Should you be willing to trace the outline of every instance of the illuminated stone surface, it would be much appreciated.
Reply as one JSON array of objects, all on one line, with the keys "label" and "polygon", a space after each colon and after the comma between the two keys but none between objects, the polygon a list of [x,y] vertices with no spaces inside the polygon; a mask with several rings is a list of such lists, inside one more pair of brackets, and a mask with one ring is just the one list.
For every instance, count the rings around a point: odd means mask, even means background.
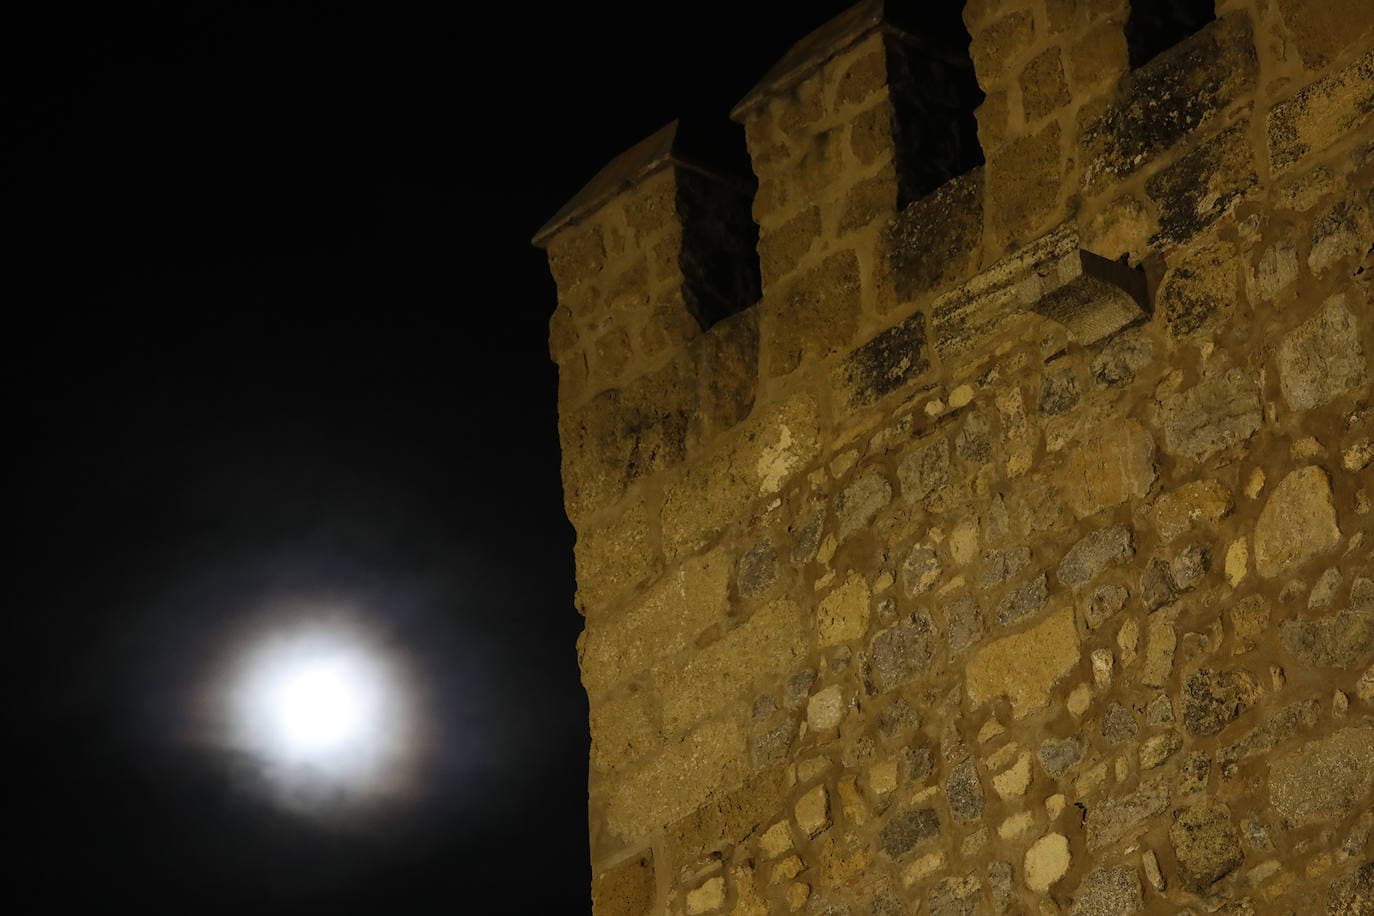
[{"label": "illuminated stone surface", "polygon": [[565,500],[577,533],[579,648],[593,737],[588,799],[597,916],[652,913],[917,912],[1349,911],[1367,901],[1374,715],[1374,480],[1370,480],[1374,269],[1374,37],[1367,3],[1226,2],[1221,17],[1129,71],[1126,0],[969,0],[962,16],[972,47],[945,46],[932,18],[907,22],[876,0],[851,9],[798,44],[737,107],[757,188],[693,150],[673,125],[616,161],[539,234],[559,290],[549,347],[557,366]]}]

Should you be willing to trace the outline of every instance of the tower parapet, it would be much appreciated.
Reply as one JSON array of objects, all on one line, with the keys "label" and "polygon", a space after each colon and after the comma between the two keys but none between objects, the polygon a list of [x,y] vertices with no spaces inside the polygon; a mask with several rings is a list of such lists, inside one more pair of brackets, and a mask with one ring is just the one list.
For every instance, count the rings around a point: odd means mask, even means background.
[{"label": "tower parapet", "polygon": [[577,532],[578,606],[587,620],[577,647],[592,717],[589,804],[594,905],[597,915],[817,913],[1347,909],[1374,881],[1364,850],[1374,830],[1374,412],[1374,5],[1228,0],[1184,18],[1204,25],[1144,62],[1135,36],[1158,33],[1178,4],[1120,0],[970,0],[962,9],[963,44],[945,25],[902,18],[900,3],[863,2],[802,41],[737,105],[758,187],[721,176],[690,156],[671,128],[618,159],[540,233],[560,289],[550,346],[559,365],[565,499]]}]

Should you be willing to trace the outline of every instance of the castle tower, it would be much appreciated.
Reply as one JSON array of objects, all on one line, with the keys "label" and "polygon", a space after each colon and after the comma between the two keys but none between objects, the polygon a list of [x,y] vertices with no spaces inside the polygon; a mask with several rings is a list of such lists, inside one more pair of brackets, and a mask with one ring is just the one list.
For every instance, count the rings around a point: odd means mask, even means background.
[{"label": "castle tower", "polygon": [[592,894],[596,914],[1355,912],[1374,905],[1374,367],[1374,5],[1356,0],[1227,0],[1179,19],[1159,0],[970,0],[955,23],[898,3],[863,2],[803,39],[736,105],[754,175],[734,176],[692,142],[691,125],[671,124],[610,164],[538,233],[559,289],[549,340],[558,371],[565,506],[577,530],[579,658],[590,705],[589,815]]}]

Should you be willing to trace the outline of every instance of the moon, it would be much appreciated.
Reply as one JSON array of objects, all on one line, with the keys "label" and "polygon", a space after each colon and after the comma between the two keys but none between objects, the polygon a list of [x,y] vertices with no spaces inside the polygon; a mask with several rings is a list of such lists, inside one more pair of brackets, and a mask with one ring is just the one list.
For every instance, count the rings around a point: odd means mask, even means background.
[{"label": "moon", "polygon": [[403,794],[412,786],[422,749],[421,704],[415,678],[400,653],[352,619],[335,614],[322,614],[275,622],[239,639],[215,677],[219,743],[258,761],[261,773],[280,800],[293,807],[315,807],[345,799],[364,801]]}]

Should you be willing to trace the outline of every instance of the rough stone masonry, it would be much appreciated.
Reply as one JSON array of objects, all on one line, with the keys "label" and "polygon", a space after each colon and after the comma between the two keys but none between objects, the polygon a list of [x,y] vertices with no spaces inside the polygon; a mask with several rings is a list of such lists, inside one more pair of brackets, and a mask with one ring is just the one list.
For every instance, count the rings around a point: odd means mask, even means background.
[{"label": "rough stone masonry", "polygon": [[581,669],[590,704],[590,890],[597,916],[652,914],[1374,913],[1374,365],[1374,4],[1364,0],[1217,0],[1215,21],[1133,71],[1127,63],[1127,0],[970,0],[963,12],[982,101],[976,112],[983,166],[922,184],[923,139],[943,116],[912,71],[941,63],[875,1],[858,6],[798,45],[738,107],[757,181],[738,180],[690,153],[683,128],[673,124],[614,161],[538,235],[559,288],[549,343],[557,364],[566,510],[575,526]]}]

